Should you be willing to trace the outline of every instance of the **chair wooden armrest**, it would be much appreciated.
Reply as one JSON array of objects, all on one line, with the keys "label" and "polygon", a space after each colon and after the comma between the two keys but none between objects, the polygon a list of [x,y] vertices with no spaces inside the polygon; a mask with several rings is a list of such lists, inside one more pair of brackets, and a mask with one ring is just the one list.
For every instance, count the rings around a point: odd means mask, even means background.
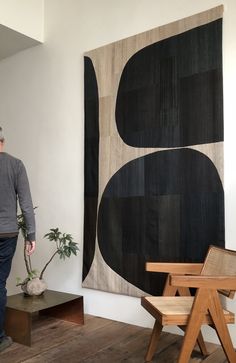
[{"label": "chair wooden armrest", "polygon": [[201,263],[171,263],[151,262],[147,262],[146,265],[146,271],[151,272],[159,272],[170,273],[174,273],[181,274],[179,273],[188,274],[200,274],[203,264]]},{"label": "chair wooden armrest", "polygon": [[217,290],[219,289],[230,290],[235,290],[236,288],[236,277],[232,276],[215,276],[197,275],[193,276],[187,275],[171,275],[170,278],[170,285],[173,286],[179,287],[179,286],[183,287],[196,288],[205,288]]}]

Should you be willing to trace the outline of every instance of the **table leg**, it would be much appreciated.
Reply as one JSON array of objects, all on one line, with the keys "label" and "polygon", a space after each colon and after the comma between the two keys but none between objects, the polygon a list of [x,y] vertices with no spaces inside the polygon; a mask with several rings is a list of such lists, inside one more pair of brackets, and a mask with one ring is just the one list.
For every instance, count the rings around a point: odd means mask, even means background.
[{"label": "table leg", "polygon": [[11,308],[7,307],[6,309],[5,324],[5,331],[7,335],[12,337],[13,341],[29,346],[31,346],[31,320],[32,322],[31,314],[27,312],[21,311]]}]

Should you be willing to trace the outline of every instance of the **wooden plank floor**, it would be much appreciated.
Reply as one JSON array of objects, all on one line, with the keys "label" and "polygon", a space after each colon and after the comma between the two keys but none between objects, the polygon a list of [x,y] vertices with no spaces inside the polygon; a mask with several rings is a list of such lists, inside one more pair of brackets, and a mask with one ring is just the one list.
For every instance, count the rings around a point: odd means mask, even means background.
[{"label": "wooden plank floor", "polygon": [[[0,354],[0,363],[76,363],[80,362],[87,363],[116,363],[120,362],[137,363],[144,363],[144,358],[151,332],[150,329],[144,328],[96,317],[85,316],[85,326],[79,326],[73,323],[63,321],[46,317],[36,317],[33,323],[32,340],[32,347],[28,347],[15,343],[9,348]],[[167,333],[162,333],[159,343],[158,349],[154,357],[153,362],[164,363],[175,363],[177,358],[182,339],[180,336]],[[190,363],[226,363],[227,361],[221,348],[213,344],[209,344],[210,356],[203,359],[198,352],[193,352]]]}]

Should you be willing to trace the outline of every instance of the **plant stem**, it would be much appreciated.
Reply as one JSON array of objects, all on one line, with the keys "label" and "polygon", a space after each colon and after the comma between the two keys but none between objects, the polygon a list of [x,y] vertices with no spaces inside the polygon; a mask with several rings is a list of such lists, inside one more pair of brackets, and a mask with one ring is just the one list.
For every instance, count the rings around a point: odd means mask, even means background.
[{"label": "plant stem", "polygon": [[47,267],[58,252],[57,250],[52,256],[48,262],[46,264],[42,270],[40,275],[39,279],[42,279],[43,275],[43,274],[45,271]]},{"label": "plant stem", "polygon": [[26,248],[26,241],[24,241],[24,259],[27,272],[29,275],[31,272],[31,270],[27,259]]},{"label": "plant stem", "polygon": [[19,282],[21,283],[17,283],[16,286],[16,287],[25,285],[25,282]]},{"label": "plant stem", "polygon": [[32,270],[31,257],[29,256],[27,256],[28,258],[29,267],[31,272],[32,272]]}]

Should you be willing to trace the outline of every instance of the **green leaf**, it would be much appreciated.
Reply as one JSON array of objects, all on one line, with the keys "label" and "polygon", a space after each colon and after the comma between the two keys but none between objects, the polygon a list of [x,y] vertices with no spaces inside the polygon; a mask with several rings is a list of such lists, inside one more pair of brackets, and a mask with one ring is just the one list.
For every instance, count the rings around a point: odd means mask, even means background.
[{"label": "green leaf", "polygon": [[22,280],[20,277],[16,277],[16,283],[19,284]]}]

